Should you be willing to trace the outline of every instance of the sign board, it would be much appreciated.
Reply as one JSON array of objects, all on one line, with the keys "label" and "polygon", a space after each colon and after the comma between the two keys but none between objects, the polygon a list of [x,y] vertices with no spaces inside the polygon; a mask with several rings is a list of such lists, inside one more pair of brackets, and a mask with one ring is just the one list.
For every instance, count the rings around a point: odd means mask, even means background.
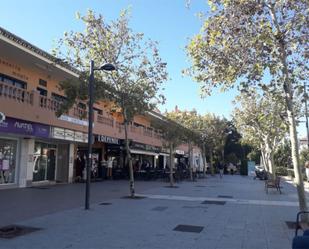
[{"label": "sign board", "polygon": [[48,138],[50,133],[50,126],[23,120],[13,118],[5,117],[5,121],[4,119],[0,124],[0,132],[17,134],[36,137]]},{"label": "sign board", "polygon": [[103,135],[95,135],[95,137],[96,141],[106,143],[112,144],[116,144],[119,145],[120,143],[118,138],[115,138]]},{"label": "sign board", "polygon": [[88,126],[88,121],[82,120],[72,117],[65,115],[61,115],[58,119],[72,123],[79,125],[86,126]]},{"label": "sign board", "polygon": [[253,161],[248,161],[247,165],[248,169],[248,175],[251,176],[255,176],[256,175],[255,172],[255,162]]},{"label": "sign board", "polygon": [[161,147],[154,146],[152,145],[144,144],[132,141],[130,143],[130,149],[135,149],[148,151],[153,152],[159,153],[161,151]]},{"label": "sign board", "polygon": [[75,141],[75,132],[71,130],[65,129],[65,140],[74,141]]},{"label": "sign board", "polygon": [[88,140],[88,135],[84,133],[67,129],[56,127],[52,127],[51,130],[51,137],[56,139],[60,139],[68,141],[85,142],[89,141]]}]

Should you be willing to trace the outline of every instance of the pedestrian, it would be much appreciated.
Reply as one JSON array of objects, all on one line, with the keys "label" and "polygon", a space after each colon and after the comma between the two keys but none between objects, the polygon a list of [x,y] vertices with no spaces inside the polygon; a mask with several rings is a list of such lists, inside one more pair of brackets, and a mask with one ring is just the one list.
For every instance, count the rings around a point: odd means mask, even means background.
[{"label": "pedestrian", "polygon": [[308,183],[309,181],[309,162],[308,159],[305,163],[305,170],[307,181]]},{"label": "pedestrian", "polygon": [[224,177],[223,176],[224,164],[221,162],[220,161],[218,166],[219,168],[220,178]]}]

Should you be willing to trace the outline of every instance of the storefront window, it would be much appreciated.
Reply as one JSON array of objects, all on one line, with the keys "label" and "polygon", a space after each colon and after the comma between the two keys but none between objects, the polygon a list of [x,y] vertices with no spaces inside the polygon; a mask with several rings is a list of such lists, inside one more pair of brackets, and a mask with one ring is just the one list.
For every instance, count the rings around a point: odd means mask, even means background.
[{"label": "storefront window", "polygon": [[47,180],[51,181],[55,180],[56,157],[56,149],[57,149],[56,145],[49,144],[38,142],[36,142],[35,145],[34,158],[33,177],[33,181],[43,181]]},{"label": "storefront window", "polygon": [[16,159],[17,141],[13,140],[5,139],[0,139],[0,184],[1,184],[15,183]]}]

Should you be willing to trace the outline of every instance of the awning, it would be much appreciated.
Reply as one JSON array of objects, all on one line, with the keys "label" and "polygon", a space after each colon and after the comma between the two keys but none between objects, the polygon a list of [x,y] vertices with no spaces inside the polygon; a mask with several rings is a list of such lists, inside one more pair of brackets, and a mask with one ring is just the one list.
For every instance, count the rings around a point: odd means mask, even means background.
[{"label": "awning", "polygon": [[171,154],[162,152],[160,153],[159,154],[159,155],[164,156],[171,156],[169,155]]},{"label": "awning", "polygon": [[142,150],[138,150],[132,149],[129,151],[134,154],[138,154],[147,155],[157,156],[158,154],[159,153],[151,152]]}]

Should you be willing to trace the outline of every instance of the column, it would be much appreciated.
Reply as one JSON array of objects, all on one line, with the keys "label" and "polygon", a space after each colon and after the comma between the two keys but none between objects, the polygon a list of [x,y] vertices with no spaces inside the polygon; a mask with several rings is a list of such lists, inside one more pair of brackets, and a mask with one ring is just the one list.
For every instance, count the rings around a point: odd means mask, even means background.
[{"label": "column", "polygon": [[35,140],[33,139],[21,139],[20,151],[19,174],[18,186],[21,187],[27,187],[32,185],[33,173],[34,160],[33,153],[34,155],[34,150]]},{"label": "column", "polygon": [[68,181],[70,183],[72,183],[74,179],[74,159],[75,159],[74,155],[75,150],[75,146],[72,142],[69,146],[69,164]]}]

